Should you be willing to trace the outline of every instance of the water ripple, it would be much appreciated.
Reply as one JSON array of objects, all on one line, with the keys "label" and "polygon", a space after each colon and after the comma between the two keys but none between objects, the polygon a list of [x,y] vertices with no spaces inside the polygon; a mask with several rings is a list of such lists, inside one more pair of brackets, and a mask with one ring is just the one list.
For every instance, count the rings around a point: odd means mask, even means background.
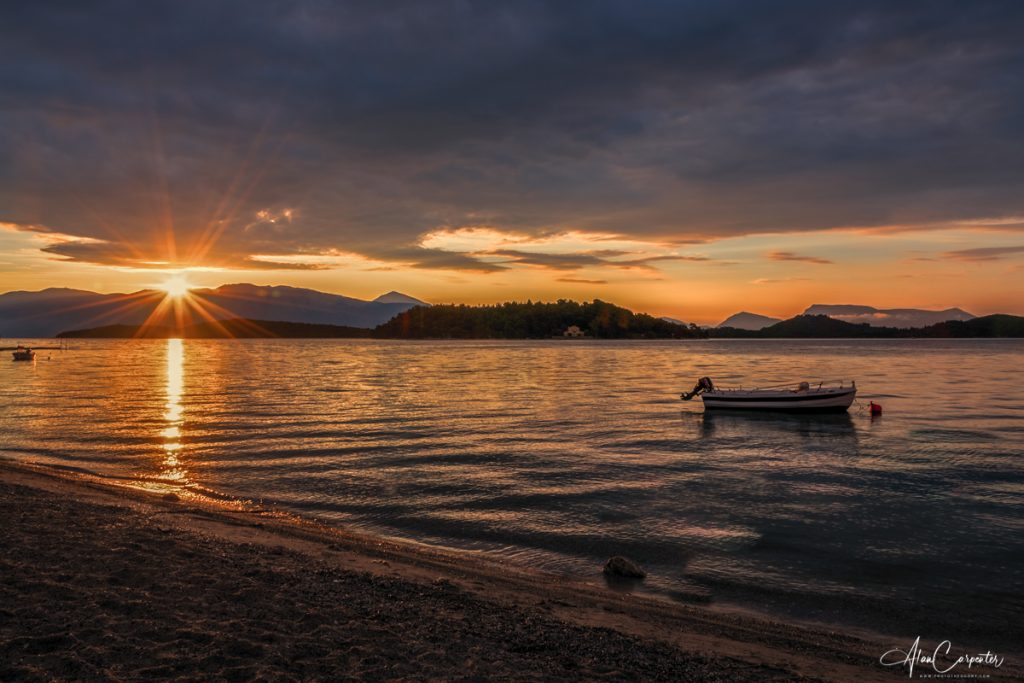
[{"label": "water ripple", "polygon": [[[1015,340],[610,342],[567,345],[561,342],[195,341],[80,341],[74,351],[31,364],[0,363],[0,455],[98,474],[145,487],[195,492],[207,497],[249,499],[350,527],[478,552],[595,580],[607,555],[630,554],[651,571],[643,589],[688,602],[737,604],[780,613],[917,631],[920,619],[1000,637],[998,616],[1009,614],[1024,589],[1024,393],[1017,368],[1024,367],[1024,343]],[[848,415],[816,417],[704,414],[699,402],[680,403],[677,395],[704,374],[722,383],[765,385],[805,378],[844,376],[857,379],[861,399]],[[863,408],[871,400],[885,404],[882,418],[872,419]]]}]

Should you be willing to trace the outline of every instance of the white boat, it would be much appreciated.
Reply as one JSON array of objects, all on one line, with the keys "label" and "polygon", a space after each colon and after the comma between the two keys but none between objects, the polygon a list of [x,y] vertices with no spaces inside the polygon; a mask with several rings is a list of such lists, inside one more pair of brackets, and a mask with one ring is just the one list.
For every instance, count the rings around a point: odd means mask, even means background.
[{"label": "white boat", "polygon": [[699,395],[706,409],[725,410],[747,410],[789,412],[844,412],[851,406],[856,396],[856,383],[843,381],[822,382],[815,385],[803,381],[798,384],[753,389],[717,387],[709,377],[699,379],[693,390],[682,394],[680,398],[686,402]]},{"label": "white boat", "polygon": [[20,346],[15,350],[13,352],[13,361],[30,361],[35,359],[35,352],[30,348]]}]

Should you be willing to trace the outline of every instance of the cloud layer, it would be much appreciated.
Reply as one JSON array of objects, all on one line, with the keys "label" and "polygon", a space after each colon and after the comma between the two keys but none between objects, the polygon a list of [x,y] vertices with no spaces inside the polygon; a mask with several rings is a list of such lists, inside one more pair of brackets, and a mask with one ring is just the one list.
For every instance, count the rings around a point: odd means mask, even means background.
[{"label": "cloud layer", "polygon": [[[1024,4],[1017,2],[757,2],[349,2],[99,2],[82,3],[7,3],[0,7],[0,221],[77,237],[51,242],[46,251],[59,258],[137,268],[184,264],[230,267],[300,269],[324,267],[323,255],[342,253],[365,259],[365,268],[406,267],[488,273],[528,266],[569,273],[582,267],[653,269],[702,256],[680,252],[681,245],[739,235],[849,227],[950,223],[1024,215],[1024,49]],[[495,246],[486,253],[423,242],[426,234],[475,226],[532,239],[569,232],[634,240],[642,245],[612,256],[594,246],[559,252]],[[770,258],[825,263],[828,259],[776,251]]]}]

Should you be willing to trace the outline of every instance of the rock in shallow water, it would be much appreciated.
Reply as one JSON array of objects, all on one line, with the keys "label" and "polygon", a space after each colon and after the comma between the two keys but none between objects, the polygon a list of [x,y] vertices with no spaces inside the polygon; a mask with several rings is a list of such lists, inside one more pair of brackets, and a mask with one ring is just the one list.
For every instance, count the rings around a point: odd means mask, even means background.
[{"label": "rock in shallow water", "polygon": [[614,556],[609,559],[604,566],[603,572],[607,575],[631,578],[644,578],[648,574],[637,563],[623,556]]}]

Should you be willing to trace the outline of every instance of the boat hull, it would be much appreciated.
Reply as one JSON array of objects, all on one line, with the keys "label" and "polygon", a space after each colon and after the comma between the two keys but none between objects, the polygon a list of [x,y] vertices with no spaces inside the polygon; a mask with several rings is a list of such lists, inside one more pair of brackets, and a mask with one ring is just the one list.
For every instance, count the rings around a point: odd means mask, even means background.
[{"label": "boat hull", "polygon": [[845,388],[836,390],[814,390],[806,392],[788,392],[726,391],[706,392],[701,396],[706,410],[751,411],[818,413],[846,412],[856,397],[856,388]]}]

